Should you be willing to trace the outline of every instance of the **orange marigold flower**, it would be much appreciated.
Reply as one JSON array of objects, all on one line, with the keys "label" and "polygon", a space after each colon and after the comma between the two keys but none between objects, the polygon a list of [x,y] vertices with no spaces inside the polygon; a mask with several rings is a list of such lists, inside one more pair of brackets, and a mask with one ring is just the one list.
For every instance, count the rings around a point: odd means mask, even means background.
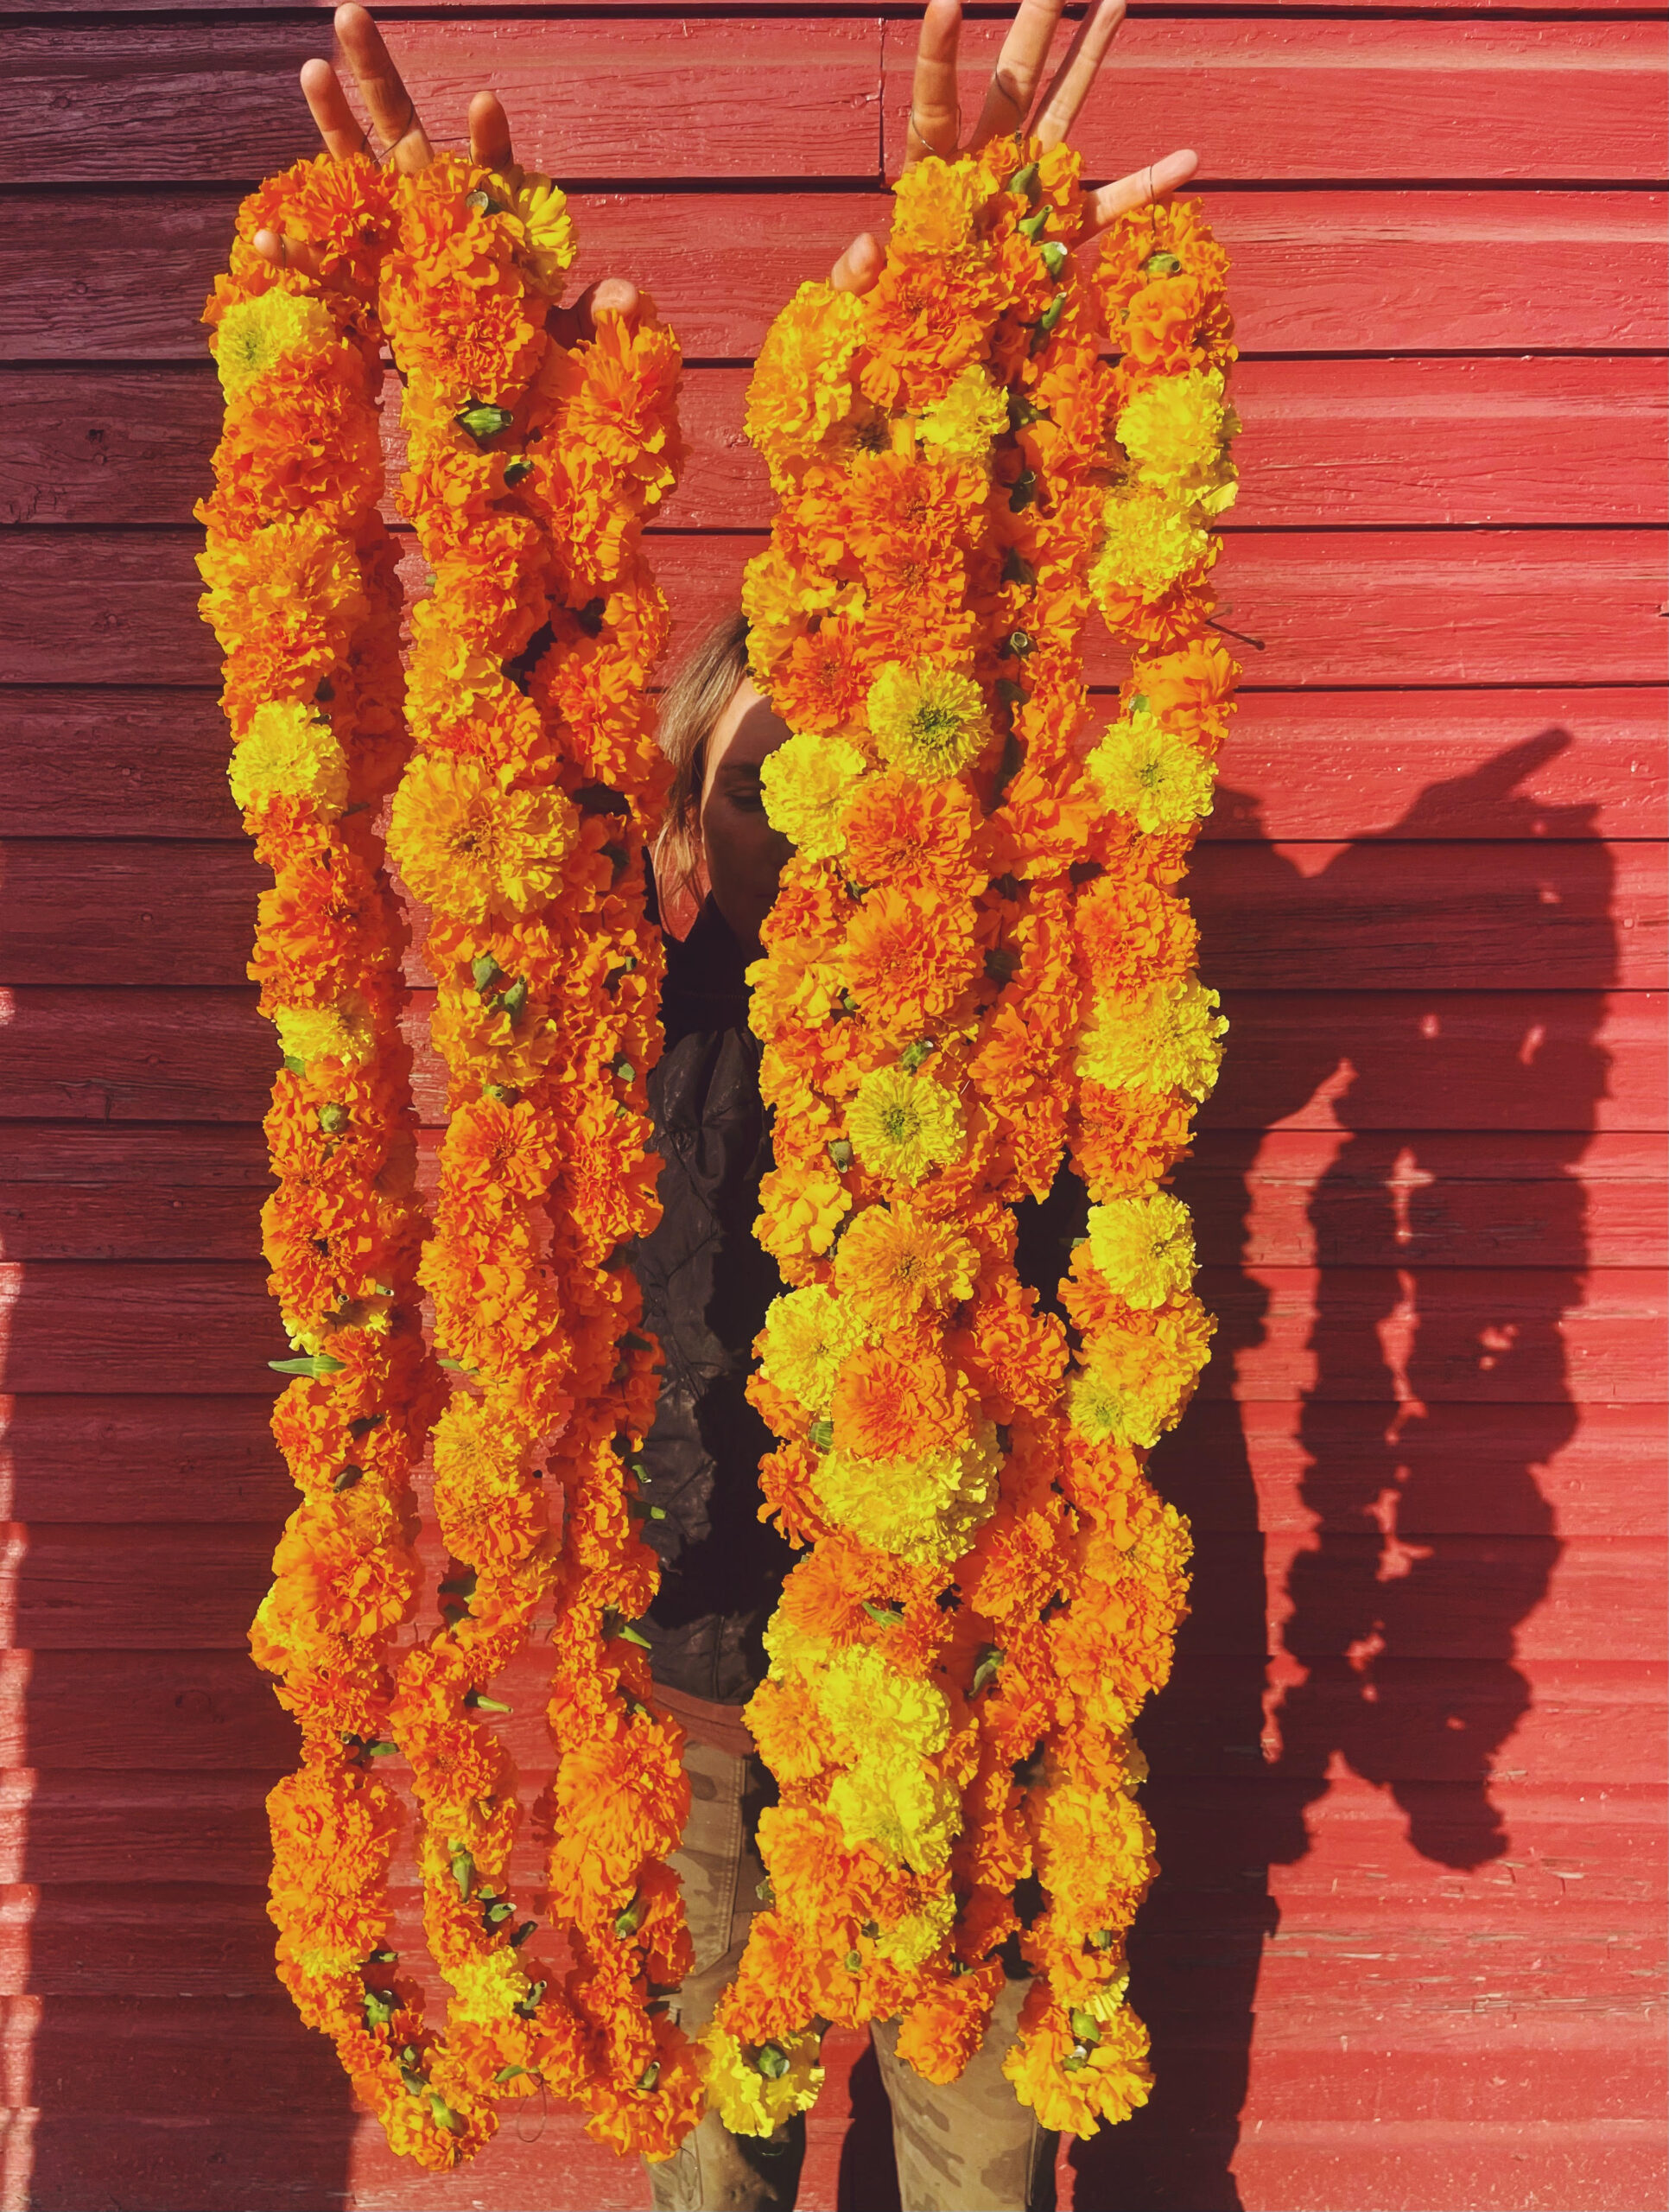
[{"label": "orange marigold flower", "polygon": [[980,957],[965,918],[924,889],[883,887],[871,893],[854,912],[847,930],[843,963],[847,982],[868,1026],[885,1037],[912,1039],[946,1018],[980,972]]},{"label": "orange marigold flower", "polygon": [[837,1287],[853,1300],[864,1318],[885,1332],[907,1326],[921,1316],[944,1311],[971,1295],[978,1272],[978,1258],[973,1245],[947,1225],[923,1219],[911,1206],[900,1203],[893,1207],[871,1206],[852,1224],[837,1249],[834,1269]]},{"label": "orange marigold flower", "polygon": [[847,845],[842,864],[849,879],[860,886],[919,891],[953,909],[969,900],[983,878],[973,844],[977,827],[971,793],[958,780],[926,783],[893,771],[866,780],[854,793],[841,820]]},{"label": "orange marigold flower", "polygon": [[971,1433],[974,1408],[965,1379],[949,1367],[932,1339],[892,1337],[880,1344],[863,1345],[847,1360],[835,1386],[832,1412],[834,1446],[864,1459],[911,1459],[925,1456],[956,1443]]}]

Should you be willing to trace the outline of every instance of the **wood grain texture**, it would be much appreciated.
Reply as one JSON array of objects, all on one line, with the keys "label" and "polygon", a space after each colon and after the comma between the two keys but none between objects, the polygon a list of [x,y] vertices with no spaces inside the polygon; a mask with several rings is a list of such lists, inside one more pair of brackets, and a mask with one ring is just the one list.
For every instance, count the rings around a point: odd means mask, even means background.
[{"label": "wood grain texture", "polygon": [[[1198,144],[1205,176],[1515,178],[1657,181],[1661,175],[1665,114],[1660,37],[1653,23],[1355,21],[1344,38],[1334,22],[1262,20],[1238,23],[1211,20],[1137,19],[1125,23],[1107,69],[1107,93],[1087,108],[1075,135],[1091,176],[1120,175],[1160,149]],[[904,163],[916,37],[913,23],[885,24],[882,116],[887,173]],[[970,24],[959,49],[959,92],[965,113],[977,114],[1006,33],[1001,19]],[[1558,72],[1558,97],[1550,99],[1550,72]]]},{"label": "wood grain texture", "polygon": [[[1119,175],[1150,149],[1191,142],[1208,117],[1207,177],[1659,180],[1666,111],[1659,43],[1652,23],[1387,22],[1358,24],[1347,44],[1324,22],[1206,20],[1132,22],[1114,50],[1110,94],[1087,113],[1079,137],[1090,175]],[[458,133],[472,92],[489,84],[505,99],[524,158],[567,178],[869,177],[903,162],[915,28],[870,20],[659,18],[645,14],[555,25],[525,20],[406,22],[397,41],[399,67],[420,111],[442,140]],[[6,181],[101,181],[117,159],[131,181],[212,180],[280,168],[309,135],[294,76],[320,41],[308,22],[231,24],[198,17],[161,48],[143,26],[105,27],[96,41],[69,42],[51,29],[15,31],[9,45],[23,105],[0,168]],[[963,107],[974,114],[1004,32],[999,22],[972,25],[963,49]]]},{"label": "wood grain texture", "polygon": [[[1664,1137],[1442,1133],[1413,1145],[1395,1135],[1347,1140],[1320,1132],[1281,1132],[1268,1135],[1248,1166],[1243,1140],[1209,1131],[1177,1175],[1177,1187],[1192,1209],[1203,1258],[1262,1265],[1483,1266],[1501,1263],[1562,1268],[1669,1265],[1668,1153]],[[241,1260],[259,1253],[261,1205],[273,1185],[260,1130],[81,1128],[55,1123],[10,1127],[0,1169],[0,1258],[10,1260]],[[432,1199],[438,1183],[438,1131],[427,1130],[419,1147],[419,1187]]]},{"label": "wood grain texture", "polygon": [[[1648,988],[1660,982],[1668,898],[1657,855],[1648,845],[1552,842],[1483,845],[1374,842],[1298,848],[1224,843],[1199,846],[1184,887],[1203,933],[1202,973],[1215,988],[1267,989],[1465,988],[1486,978],[1499,989]],[[226,987],[244,979],[263,872],[239,844],[52,840],[0,844],[9,892],[0,915],[0,985],[105,988]],[[427,980],[416,954],[407,973]]]},{"label": "wood grain texture", "polygon": [[[1664,1001],[1660,994],[1408,990],[1394,992],[1228,992],[1223,1000],[1235,1043],[1200,1121],[1204,1128],[1254,1132],[1273,1126],[1337,1130],[1343,1115],[1354,1128],[1409,1131],[1477,1128],[1661,1130],[1669,1125],[1663,1075]],[[75,990],[0,990],[5,1050],[0,1053],[0,1119],[128,1122],[253,1122],[266,1110],[276,1059],[271,1029],[257,1014],[251,989]],[[414,1095],[426,1120],[445,1116],[444,1074],[425,1041],[428,995],[414,992],[405,1031],[414,1051]]]},{"label": "wood grain texture", "polygon": [[[1238,527],[1645,524],[1669,521],[1658,459],[1669,410],[1669,385],[1660,360],[1600,359],[1246,361],[1234,373],[1243,481],[1233,518]],[[73,524],[179,524],[212,484],[210,457],[222,415],[219,388],[207,360],[142,370],[29,369],[0,373],[0,404],[14,428],[0,455],[0,522]],[[681,411],[690,450],[683,479],[664,516],[678,530],[767,528],[773,510],[765,471],[743,432],[747,369],[697,367],[686,372]],[[395,378],[384,396],[392,477],[403,462]]]},{"label": "wood grain texture", "polygon": [[[1347,685],[1661,683],[1665,674],[1661,533],[1644,531],[1488,531],[1228,534],[1215,575],[1222,619],[1263,645],[1249,658],[1248,683],[1280,688]],[[39,531],[0,537],[0,683],[211,684],[219,679],[219,649],[196,613],[195,534]],[[668,535],[656,540],[655,567],[670,598],[680,639],[692,638],[737,601],[744,564],[764,540],[742,532],[724,537]],[[1118,683],[1125,665],[1103,630],[1086,639],[1086,664],[1092,683]],[[414,553],[403,565],[409,598],[422,589],[422,565]]]},{"label": "wood grain texture", "polygon": [[[1546,1403],[1594,1397],[1634,1404],[1660,1402],[1665,1287],[1660,1270],[1596,1269],[1583,1287],[1565,1270],[1513,1268],[1431,1270],[1403,1284],[1396,1269],[1350,1269],[1260,1268],[1254,1279],[1231,1268],[1205,1267],[1198,1279],[1202,1298],[1220,1319],[1222,1343],[1257,1346],[1239,1355],[1237,1376],[1221,1357],[1206,1372],[1203,1394],[1287,1402],[1301,1390],[1341,1402],[1392,1396],[1394,1377],[1380,1341],[1383,1330],[1411,1341],[1406,1373],[1416,1396],[1430,1403]],[[276,1386],[266,1363],[289,1354],[258,1262],[0,1262],[0,1372],[13,1394],[119,1393],[246,1396]],[[1322,1371],[1313,1351],[1322,1332]]]},{"label": "wood grain texture", "polygon": [[[736,174],[797,179],[869,178],[876,174],[880,37],[874,21],[641,16],[614,22],[441,21],[403,25],[394,40],[403,79],[438,143],[461,137],[470,96],[483,85],[496,87],[512,114],[524,160],[567,178],[697,180]],[[162,42],[145,26],[105,25],[94,37],[67,40],[56,29],[15,29],[8,37],[10,71],[21,99],[17,128],[0,156],[0,181],[98,182],[117,172],[131,181],[218,181],[280,170],[316,143],[295,79],[301,65],[320,48],[319,26],[308,22],[187,21]],[[1626,118],[1608,138],[1620,154],[1630,131]]]},{"label": "wood grain texture", "polygon": [[[1236,332],[1245,352],[1281,353],[1661,351],[1669,341],[1669,254],[1660,192],[1282,188],[1207,194],[1209,219],[1233,256]],[[9,305],[0,351],[2,361],[201,360],[201,303],[227,251],[238,194],[108,189],[66,195],[22,192],[0,243],[0,284]],[[647,285],[692,359],[752,359],[771,319],[803,280],[825,275],[858,230],[886,228],[891,202],[877,192],[784,194],[746,189],[725,194],[576,193],[573,207],[581,241],[575,283],[619,271]]]},{"label": "wood grain texture", "polygon": [[[1293,842],[1371,836],[1482,842],[1540,838],[1662,839],[1669,827],[1669,759],[1663,744],[1666,696],[1658,689],[1244,692],[1222,752],[1215,809],[1203,828],[1208,841]],[[225,777],[225,728],[212,692],[68,686],[12,693],[3,702],[5,741],[0,747],[0,822],[12,836],[244,840]],[[1095,711],[1112,711],[1105,694]]]}]

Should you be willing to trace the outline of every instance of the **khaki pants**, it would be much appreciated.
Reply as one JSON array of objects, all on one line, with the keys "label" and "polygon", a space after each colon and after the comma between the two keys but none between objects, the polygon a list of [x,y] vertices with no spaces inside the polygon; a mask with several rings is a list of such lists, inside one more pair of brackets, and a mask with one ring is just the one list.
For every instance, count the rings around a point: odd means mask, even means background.
[{"label": "khaki pants", "polygon": [[[1027,1986],[1012,1980],[1006,1985],[985,2043],[958,2082],[942,2088],[927,2083],[896,2057],[896,2022],[875,2027],[871,2036],[892,2113],[893,2142],[904,2212],[1054,2212],[1056,2136],[1041,2129],[999,2071]],[[740,1959],[764,1872],[753,1839],[769,1784],[760,1761],[733,1757],[691,1739],[684,1754],[692,1789],[691,1815],[673,1865],[682,1878],[696,1966],[677,1999],[682,2023],[692,2033],[706,2023]],[[803,2120],[797,2120],[769,2139],[738,2139],[710,2112],[673,2158],[648,2167],[656,2212],[791,2212],[805,2144]]]}]

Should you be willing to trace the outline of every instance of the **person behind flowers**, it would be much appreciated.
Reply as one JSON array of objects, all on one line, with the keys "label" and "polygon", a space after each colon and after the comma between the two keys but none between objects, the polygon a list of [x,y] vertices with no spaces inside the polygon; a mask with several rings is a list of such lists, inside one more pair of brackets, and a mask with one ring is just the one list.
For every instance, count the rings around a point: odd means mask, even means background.
[{"label": "person behind flowers", "polygon": [[[762,1637],[794,1554],[758,1517],[758,1468],[773,1440],[744,1395],[753,1341],[784,1283],[752,1233],[771,1151],[745,981],[790,848],[764,813],[763,764],[790,734],[748,677],[746,624],[733,612],[689,652],[664,695],[659,734],[676,774],[653,868],[668,952],[663,1010],[667,1050],[650,1084],[664,1215],[635,1255],[646,1313],[665,1359],[656,1419],[645,1446],[648,1535],[662,1559],[662,1588],[645,1624],[659,1696],[685,1727],[693,1807],[678,1858],[697,1967],[674,1999],[689,2030],[705,2024],[739,1959],[765,1877],[754,1836],[771,1784],[746,1732],[742,1708],[766,1673]],[[908,2212],[968,2212],[1053,2206],[1056,2141],[1018,2101],[1000,2070],[1025,1988],[1018,1955],[985,2044],[955,2084],[930,2087],[895,2055],[896,2024],[873,2034],[891,2107],[902,2199]],[[1065,0],[1020,0],[974,126],[964,133],[956,91],[961,0],[929,0],[920,33],[907,137],[908,162],[974,150],[993,136],[1028,129],[1049,145],[1064,140],[1095,80],[1124,13],[1123,0],[1097,0],[1047,81],[1044,75]],[[365,132],[331,64],[310,60],[300,81],[327,149],[340,160],[367,149],[409,175],[428,165],[432,146],[381,35],[363,7],[338,9],[334,28],[376,135]],[[803,2119],[762,2139],[733,2137],[711,2112],[680,2151],[648,2171],[653,2202],[664,2212],[793,2206],[805,2138]],[[1183,149],[1090,195],[1084,236],[1187,181],[1197,163]],[[590,334],[600,315],[636,319],[644,302],[631,282],[607,277],[551,318],[560,342]],[[494,168],[511,162],[509,122],[496,93],[480,91],[467,111],[472,155]],[[885,264],[882,246],[866,232],[847,246],[830,276],[837,290],[867,292]],[[1031,1279],[1051,1290],[1062,1270],[1047,1222],[1033,1218],[1021,1236],[1040,1255]],[[255,243],[272,260],[311,270],[309,246],[265,232]]]}]

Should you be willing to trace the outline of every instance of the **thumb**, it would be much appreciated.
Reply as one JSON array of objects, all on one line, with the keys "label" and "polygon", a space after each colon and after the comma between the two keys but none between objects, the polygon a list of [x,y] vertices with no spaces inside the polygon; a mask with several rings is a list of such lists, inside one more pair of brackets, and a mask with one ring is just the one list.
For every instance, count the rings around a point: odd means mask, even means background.
[{"label": "thumb", "polygon": [[874,235],[866,231],[857,236],[835,264],[829,282],[834,290],[861,296],[873,289],[885,266],[885,254]]}]

